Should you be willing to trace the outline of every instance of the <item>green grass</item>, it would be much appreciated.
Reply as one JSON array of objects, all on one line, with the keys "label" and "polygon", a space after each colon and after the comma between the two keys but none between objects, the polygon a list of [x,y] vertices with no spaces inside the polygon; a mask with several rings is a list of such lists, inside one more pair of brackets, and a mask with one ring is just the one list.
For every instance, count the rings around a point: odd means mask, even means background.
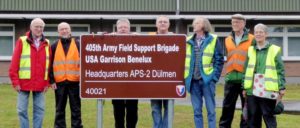
[{"label": "green grass", "polygon": [[[294,85],[290,85],[286,86],[286,92],[284,98],[283,96],[283,100],[299,100],[300,102],[300,84],[296,84]],[[216,98],[223,99],[224,95],[224,86],[220,84],[219,83],[216,87]]]},{"label": "green grass", "polygon": [[[16,110],[17,93],[8,85],[0,85],[0,99],[1,103],[0,108],[0,128],[19,128],[19,123],[18,118]],[[175,106],[174,125],[173,123],[174,128],[194,128],[192,106],[177,105]],[[82,100],[82,114],[83,124],[85,128],[96,128],[97,112],[97,103],[95,99],[90,100]],[[46,109],[44,121],[43,126],[45,128],[52,128],[54,123],[55,107],[54,93],[53,90],[49,90],[46,94]],[[151,128],[152,126],[151,108],[149,103],[139,102],[139,112],[138,128]],[[293,115],[284,114],[277,116],[278,126],[280,128],[289,128],[298,127],[297,121],[299,121],[299,115]],[[104,107],[104,128],[113,128],[114,123],[112,106],[110,100],[106,100]],[[286,95],[287,99],[299,100],[300,86],[287,86],[288,90]],[[240,111],[236,111],[232,127],[234,128],[238,127],[238,123],[240,119]],[[69,105],[67,105],[66,116],[67,124],[70,128],[70,112]],[[29,109],[28,114],[29,112],[30,121],[32,121],[32,97],[30,97]],[[220,118],[221,108],[216,109],[217,113],[217,122]],[[222,93],[223,86],[217,86],[217,92]],[[206,113],[204,110],[204,118],[206,123]],[[295,93],[293,94],[287,94],[289,93]],[[205,122],[205,128],[207,125]]]},{"label": "green grass", "polygon": [[300,84],[295,84],[297,85],[291,85],[286,87],[286,92],[284,97],[282,98],[285,100],[300,100]]}]

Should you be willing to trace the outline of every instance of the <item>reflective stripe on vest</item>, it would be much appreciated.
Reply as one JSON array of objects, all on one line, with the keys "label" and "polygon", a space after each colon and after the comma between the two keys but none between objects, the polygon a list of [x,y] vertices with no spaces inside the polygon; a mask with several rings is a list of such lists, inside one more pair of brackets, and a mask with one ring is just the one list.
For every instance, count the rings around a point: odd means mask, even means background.
[{"label": "reflective stripe on vest", "polygon": [[[276,69],[275,59],[276,55],[280,52],[280,47],[279,47],[275,45],[271,45],[268,50],[266,61],[266,67],[264,77],[265,75],[265,86],[266,90],[271,91],[277,91],[279,90],[278,85],[279,87],[278,81],[278,77]],[[248,66],[246,70],[244,83],[244,87],[245,89],[249,89],[253,87],[254,72],[256,61],[256,51],[253,45],[248,49],[248,58],[249,56]]]},{"label": "reflective stripe on vest", "polygon": [[190,66],[191,60],[191,55],[192,49],[191,45],[187,43],[186,46],[186,54],[185,63],[184,78],[186,79],[189,75]]},{"label": "reflective stripe on vest", "polygon": [[213,71],[214,70],[213,67],[212,59],[214,54],[217,38],[217,36],[212,34],[211,34],[213,37],[212,41],[206,46],[203,52],[202,61],[203,70],[206,75],[210,75]]},{"label": "reflective stripe on vest", "polygon": [[235,70],[236,71],[240,72],[244,72],[244,65],[247,57],[247,53],[248,49],[251,45],[254,38],[255,37],[251,34],[248,34],[248,39],[242,42],[238,45],[236,45],[232,36],[228,36],[225,40],[225,44],[227,53],[227,59],[228,59],[225,65],[226,73],[226,74]]},{"label": "reflective stripe on vest", "polygon": [[[211,34],[213,37],[212,41],[207,45],[203,52],[202,60],[202,64],[204,72],[206,75],[210,75],[213,71],[213,69],[212,60],[214,52],[217,39],[217,36],[212,34]],[[190,65],[191,61],[192,47],[191,45],[187,43],[186,46],[186,50],[185,67],[184,78],[187,78],[189,75]],[[187,39],[187,41],[191,39],[192,39],[193,36],[189,36]]]},{"label": "reflective stripe on vest", "polygon": [[76,45],[75,40],[76,39],[72,38],[67,55],[67,56],[65,55],[64,50],[60,39],[57,45],[54,57],[53,66],[54,77],[56,82],[61,82],[67,80],[76,82],[79,81],[79,67],[80,61],[78,49]]},{"label": "reflective stripe on vest", "polygon": [[[192,47],[190,44],[186,43],[186,54],[185,63],[184,78],[186,79],[189,75],[190,65],[191,61]],[[190,40],[191,38],[192,40],[193,35],[189,36],[186,38],[186,42]]]},{"label": "reflective stripe on vest", "polygon": [[71,74],[74,75],[79,75],[79,72],[77,71],[58,71],[54,72],[54,75],[58,76],[59,75]]},{"label": "reflective stripe on vest", "polygon": [[[27,36],[23,36],[20,38],[22,42],[22,51],[20,60],[19,69],[19,78],[22,79],[30,79],[31,77],[31,57],[30,59],[31,51],[30,45],[27,41]],[[49,40],[46,39],[46,41],[48,44],[45,48],[46,56],[46,60],[45,71],[44,80],[47,80],[48,78],[49,59]]]}]

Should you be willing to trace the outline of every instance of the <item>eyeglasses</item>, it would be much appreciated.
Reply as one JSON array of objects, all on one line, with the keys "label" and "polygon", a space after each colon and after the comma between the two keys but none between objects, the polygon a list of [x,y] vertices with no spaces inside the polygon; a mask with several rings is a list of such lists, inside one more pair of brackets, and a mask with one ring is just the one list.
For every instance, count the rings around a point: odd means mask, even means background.
[{"label": "eyeglasses", "polygon": [[239,24],[243,23],[243,21],[231,21],[232,24]]},{"label": "eyeglasses", "polygon": [[170,23],[167,21],[158,21],[159,24],[165,23],[164,24]]},{"label": "eyeglasses", "polygon": [[261,31],[254,31],[254,34],[265,34],[267,32]]},{"label": "eyeglasses", "polygon": [[38,29],[43,29],[45,27],[43,26],[33,26],[33,28]]}]

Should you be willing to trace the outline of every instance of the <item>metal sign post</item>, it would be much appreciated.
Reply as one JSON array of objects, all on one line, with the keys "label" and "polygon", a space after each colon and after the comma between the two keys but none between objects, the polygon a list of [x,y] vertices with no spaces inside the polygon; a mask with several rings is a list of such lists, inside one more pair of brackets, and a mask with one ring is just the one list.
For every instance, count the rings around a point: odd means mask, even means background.
[{"label": "metal sign post", "polygon": [[98,99],[97,102],[97,128],[103,128],[103,100],[102,99]]},{"label": "metal sign post", "polygon": [[173,128],[173,124],[174,114],[174,99],[169,99],[168,102],[168,128]]}]

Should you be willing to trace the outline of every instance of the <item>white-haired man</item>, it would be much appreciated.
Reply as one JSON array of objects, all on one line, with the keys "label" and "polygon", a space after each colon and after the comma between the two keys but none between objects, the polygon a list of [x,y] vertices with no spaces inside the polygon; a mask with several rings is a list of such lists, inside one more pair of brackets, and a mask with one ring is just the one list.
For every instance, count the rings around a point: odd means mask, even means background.
[{"label": "white-haired man", "polygon": [[82,128],[81,111],[81,103],[79,93],[79,73],[80,67],[79,62],[80,64],[79,47],[79,41],[72,37],[71,36],[71,28],[69,24],[65,22],[63,22],[58,25],[58,29],[59,39],[51,46],[51,50],[53,54],[51,58],[52,65],[50,69],[50,83],[52,84],[52,88],[55,89],[56,110],[54,128],[66,128],[65,114],[65,110],[67,102],[68,96],[71,110],[71,128]]},{"label": "white-haired man", "polygon": [[30,27],[30,31],[26,33],[26,35],[21,37],[17,40],[11,63],[9,70],[9,75],[12,82],[13,87],[18,93],[17,109],[21,128],[29,128],[29,120],[27,112],[28,110],[28,99],[31,91],[33,95],[33,128],[41,128],[43,121],[45,108],[44,93],[47,89],[49,84],[48,73],[50,53],[51,53],[49,41],[44,37],[43,32],[45,24],[43,20],[39,18],[36,18],[31,21]]}]

